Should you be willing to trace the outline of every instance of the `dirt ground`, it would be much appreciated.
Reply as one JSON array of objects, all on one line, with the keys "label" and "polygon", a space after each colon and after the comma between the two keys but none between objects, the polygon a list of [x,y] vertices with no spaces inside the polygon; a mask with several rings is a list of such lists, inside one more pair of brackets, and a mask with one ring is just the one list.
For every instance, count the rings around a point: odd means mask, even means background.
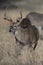
[{"label": "dirt ground", "polygon": [[[37,47],[34,52],[33,50],[31,51],[32,50],[27,47],[29,46],[24,46],[21,50],[19,46],[17,46],[14,35],[11,33],[9,33],[9,25],[10,25],[8,21],[6,21],[3,19],[5,11],[7,15],[7,16],[11,17],[13,19],[14,23],[19,16],[20,16],[19,11],[15,10],[10,10],[6,11],[8,10],[4,11],[0,10],[0,65],[43,65],[43,40],[41,40],[39,39]],[[24,11],[23,9],[22,13],[24,18],[26,15],[26,14],[30,13],[28,11]]]}]

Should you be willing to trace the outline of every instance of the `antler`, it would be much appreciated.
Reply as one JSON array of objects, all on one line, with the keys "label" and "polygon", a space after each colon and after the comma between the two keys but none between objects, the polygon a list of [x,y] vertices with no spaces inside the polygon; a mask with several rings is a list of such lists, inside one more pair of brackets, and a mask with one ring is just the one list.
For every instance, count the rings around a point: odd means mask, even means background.
[{"label": "antler", "polygon": [[6,17],[6,12],[4,15],[4,19],[8,21],[9,21],[10,25],[11,26],[15,24],[11,18],[7,16]]},{"label": "antler", "polygon": [[[11,26],[17,23],[18,25],[20,22],[22,18],[22,12],[20,11],[20,17],[19,18],[17,18],[17,22],[16,23],[14,23],[14,21],[11,19],[11,17],[9,17],[6,15],[6,12],[4,13],[4,18],[5,20],[9,21],[10,25]],[[17,22],[19,22],[18,24]]]},{"label": "antler", "polygon": [[13,21],[10,17],[6,16],[6,12],[4,15],[4,19],[8,21],[13,23]]},{"label": "antler", "polygon": [[20,15],[21,15],[20,19],[22,19],[22,12],[20,10]]},{"label": "antler", "polygon": [[22,18],[22,12],[20,10],[20,16],[21,17],[17,18],[17,22],[21,20]]}]

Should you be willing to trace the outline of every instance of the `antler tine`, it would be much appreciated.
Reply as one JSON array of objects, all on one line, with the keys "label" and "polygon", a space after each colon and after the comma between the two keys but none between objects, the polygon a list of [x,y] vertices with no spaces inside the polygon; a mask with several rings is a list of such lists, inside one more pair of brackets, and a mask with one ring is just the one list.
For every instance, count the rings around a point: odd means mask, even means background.
[{"label": "antler tine", "polygon": [[6,19],[6,13],[4,13],[4,19]]},{"label": "antler tine", "polygon": [[22,19],[22,13],[20,9],[20,14]]},{"label": "antler tine", "polygon": [[14,23],[12,19],[11,18],[11,17],[6,16],[6,11],[4,14],[4,19],[10,22],[10,23]]},{"label": "antler tine", "polygon": [[17,18],[17,22],[21,22],[20,21],[22,18],[22,13],[20,9],[20,17]]}]

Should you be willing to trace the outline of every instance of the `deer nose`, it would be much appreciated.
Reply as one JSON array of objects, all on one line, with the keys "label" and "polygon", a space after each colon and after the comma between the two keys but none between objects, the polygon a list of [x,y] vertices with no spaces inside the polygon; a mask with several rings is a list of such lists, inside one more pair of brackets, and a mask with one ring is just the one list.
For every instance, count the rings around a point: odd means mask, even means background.
[{"label": "deer nose", "polygon": [[13,28],[13,26],[10,26],[9,31],[10,33]]}]

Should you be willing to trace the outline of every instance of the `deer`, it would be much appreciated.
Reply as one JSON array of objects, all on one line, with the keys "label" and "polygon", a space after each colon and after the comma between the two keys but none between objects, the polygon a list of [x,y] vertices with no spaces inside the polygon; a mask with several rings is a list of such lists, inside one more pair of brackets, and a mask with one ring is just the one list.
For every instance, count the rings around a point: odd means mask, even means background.
[{"label": "deer", "polygon": [[[34,25],[35,25],[39,31],[40,35],[40,37],[42,36],[42,32],[43,24],[43,14],[41,13],[35,12],[31,12],[27,14],[26,17],[27,18],[29,18],[33,26]],[[40,39],[41,39],[42,38],[40,38]]]},{"label": "deer", "polygon": [[[34,51],[38,43],[39,37],[39,32],[37,28],[36,29],[35,25],[32,25],[30,20],[28,19],[30,18],[24,17],[26,18],[22,18],[22,13],[20,11],[20,15],[21,15],[17,20],[15,24],[14,21],[10,18],[9,20],[6,16],[6,14],[4,15],[4,19],[10,22],[11,25],[9,26],[11,27],[9,32],[10,32],[14,33],[17,45],[19,43],[23,48],[25,45],[29,45],[30,49],[32,46]],[[34,48],[33,46],[34,43]]]}]

